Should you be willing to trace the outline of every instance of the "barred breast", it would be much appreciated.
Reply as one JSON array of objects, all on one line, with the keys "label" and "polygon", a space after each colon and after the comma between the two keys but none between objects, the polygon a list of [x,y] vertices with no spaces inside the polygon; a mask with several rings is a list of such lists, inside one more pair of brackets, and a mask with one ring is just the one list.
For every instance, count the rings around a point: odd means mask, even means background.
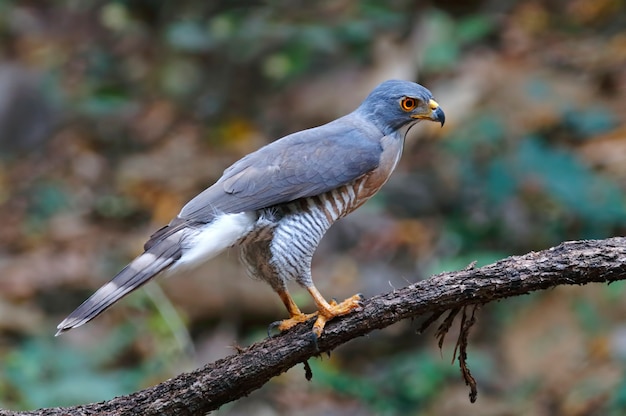
[{"label": "barred breast", "polygon": [[296,280],[305,286],[312,285],[310,265],[313,255],[324,234],[333,223],[356,209],[374,195],[387,180],[396,165],[401,153],[403,140],[391,137],[383,139],[384,150],[379,168],[348,184],[339,187],[328,192],[259,211],[257,226],[241,243],[241,258],[252,276],[266,281],[276,289],[282,288],[287,280]]}]

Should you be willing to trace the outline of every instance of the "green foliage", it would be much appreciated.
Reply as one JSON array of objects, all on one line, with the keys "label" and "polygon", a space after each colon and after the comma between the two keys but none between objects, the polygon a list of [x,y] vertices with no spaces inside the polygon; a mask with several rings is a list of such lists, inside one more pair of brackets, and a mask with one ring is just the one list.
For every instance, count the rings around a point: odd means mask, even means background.
[{"label": "green foliage", "polygon": [[355,398],[371,407],[378,414],[399,415],[422,408],[440,392],[444,383],[458,374],[458,369],[436,355],[424,351],[402,355],[397,355],[387,361],[384,366],[377,369],[376,373],[365,376],[352,375],[332,367],[326,361],[310,360],[315,382],[337,394]]},{"label": "green foliage", "polygon": [[598,174],[582,164],[572,153],[554,148],[549,148],[538,139],[530,137],[520,143],[515,164],[518,180],[537,179],[547,194],[589,223],[591,228],[605,224],[623,223],[626,219],[626,208],[623,195],[620,189],[613,181]]},{"label": "green foliage", "polygon": [[94,206],[94,212],[98,215],[104,218],[121,219],[126,218],[136,212],[136,207],[128,197],[110,194],[102,194],[96,200]]},{"label": "green foliage", "polygon": [[24,232],[29,235],[36,235],[43,231],[48,220],[53,216],[70,206],[70,195],[61,183],[54,181],[41,181],[33,186],[29,203],[28,215],[25,221],[22,225]]},{"label": "green foliage", "polygon": [[[626,226],[626,202],[621,187],[609,177],[595,171],[588,166],[570,150],[550,143],[540,134],[529,135],[511,143],[504,142],[504,129],[500,121],[479,118],[469,123],[466,129],[457,132],[447,145],[460,161],[458,176],[462,182],[461,189],[472,190],[463,197],[473,199],[474,205],[478,200],[485,212],[495,220],[503,220],[503,206],[514,201],[522,208],[521,213],[536,219],[526,231],[535,232],[532,244],[542,246],[554,244],[569,238],[601,238],[610,234],[612,228]],[[475,223],[470,216],[459,213],[448,217],[449,231],[460,236],[464,247],[471,241],[485,241],[484,236],[496,237],[499,233],[503,240],[499,247],[511,247],[506,228],[501,228],[497,221]],[[579,234],[567,237],[568,227]],[[473,206],[464,202],[463,206]]]},{"label": "green foliage", "polygon": [[591,336],[595,336],[604,330],[603,325],[603,319],[598,310],[596,305],[583,298],[581,299],[573,299],[573,311],[581,327],[585,333]]},{"label": "green foliage", "polygon": [[616,416],[623,415],[626,411],[626,374],[623,374],[621,382],[618,386],[613,393],[608,407],[608,411],[606,414],[609,416]]},{"label": "green foliage", "polygon": [[570,128],[574,132],[574,137],[582,140],[591,138],[595,135],[603,133],[608,131],[615,127],[618,123],[616,115],[611,112],[608,108],[603,108],[597,105],[590,108],[586,108],[583,110],[570,108],[566,108],[562,116],[565,126]]},{"label": "green foliage", "polygon": [[403,24],[407,19],[402,13],[389,8],[384,2],[369,1],[360,3],[354,14],[342,20],[322,21],[311,19],[304,15],[300,18],[287,18],[279,9],[255,8],[227,9],[213,16],[209,20],[191,19],[174,20],[167,25],[165,32],[166,43],[175,51],[191,54],[205,54],[224,55],[230,62],[247,64],[259,62],[263,75],[272,80],[280,80],[290,78],[311,70],[315,66],[317,61],[325,56],[337,55],[348,50],[358,51],[371,44],[378,32]]},{"label": "green foliage", "polygon": [[30,215],[39,219],[47,219],[68,206],[68,194],[61,183],[46,181],[36,185],[32,191],[32,198],[30,206]]},{"label": "green foliage", "polygon": [[616,306],[620,304],[624,298],[624,294],[626,293],[626,281],[617,281],[609,284],[604,287],[604,298],[609,306]]},{"label": "green foliage", "polygon": [[32,338],[23,342],[21,346],[8,352],[3,358],[3,365],[0,371],[0,381],[3,393],[0,398],[0,402],[3,407],[20,408],[24,409],[77,404],[87,401],[99,401],[130,392],[139,388],[144,375],[141,369],[124,370],[118,369],[105,369],[115,361],[118,352],[127,346],[130,339],[127,332],[120,328],[113,336],[105,338],[98,348],[78,349],[49,338]]},{"label": "green foliage", "polygon": [[425,72],[438,72],[444,70],[451,70],[457,65],[463,48],[489,35],[494,29],[494,25],[490,19],[483,15],[471,15],[456,19],[441,11],[433,9],[428,14],[425,24],[425,35],[429,41],[426,46],[423,59]]},{"label": "green foliage", "polygon": [[[210,50],[217,46],[218,40],[210,36],[211,32],[202,22],[190,20],[175,22],[168,27],[165,34],[167,42],[174,48],[186,52],[201,52]],[[230,23],[226,21],[220,26],[224,28],[230,27]]]},{"label": "green foliage", "polygon": [[[452,133],[451,137],[447,138],[442,144],[455,154],[464,154],[471,155],[475,154],[479,156],[487,152],[491,154],[501,150],[504,141],[505,131],[504,121],[499,118],[484,114],[480,114],[464,123],[464,128],[456,130]],[[475,163],[475,158],[462,159],[468,163]],[[462,172],[466,174],[471,172]]]},{"label": "green foliage", "polygon": [[81,113],[93,117],[102,117],[125,112],[132,108],[132,103],[128,95],[128,91],[121,87],[99,85],[89,92],[80,103],[78,107]]}]

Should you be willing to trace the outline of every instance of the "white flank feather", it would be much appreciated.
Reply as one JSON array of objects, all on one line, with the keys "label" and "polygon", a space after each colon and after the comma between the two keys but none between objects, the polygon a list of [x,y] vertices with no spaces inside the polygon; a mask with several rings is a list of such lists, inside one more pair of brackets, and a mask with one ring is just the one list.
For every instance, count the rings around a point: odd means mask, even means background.
[{"label": "white flank feather", "polygon": [[240,239],[252,230],[256,221],[256,215],[251,212],[245,212],[234,214],[223,214],[191,235],[182,242],[183,250],[182,257],[172,266],[171,271],[180,267],[191,267],[204,262],[214,257],[227,248],[232,246]]}]

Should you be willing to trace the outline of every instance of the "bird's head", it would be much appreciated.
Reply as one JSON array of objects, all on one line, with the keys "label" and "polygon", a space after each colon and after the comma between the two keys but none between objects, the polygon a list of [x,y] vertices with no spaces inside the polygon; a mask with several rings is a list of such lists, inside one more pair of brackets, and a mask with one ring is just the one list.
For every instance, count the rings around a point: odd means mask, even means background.
[{"label": "bird's head", "polygon": [[424,87],[414,82],[397,80],[388,80],[377,86],[368,96],[356,111],[373,123],[386,135],[405,127],[409,127],[423,119],[440,122],[443,127],[445,120],[445,114],[433,97],[431,92]]}]

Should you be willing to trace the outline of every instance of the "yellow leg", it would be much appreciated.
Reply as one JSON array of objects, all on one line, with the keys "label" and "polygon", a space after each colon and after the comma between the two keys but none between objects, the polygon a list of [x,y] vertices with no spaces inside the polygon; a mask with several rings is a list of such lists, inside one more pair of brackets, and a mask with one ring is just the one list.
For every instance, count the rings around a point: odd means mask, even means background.
[{"label": "yellow leg", "polygon": [[305,322],[317,315],[317,313],[307,314],[302,313],[291,297],[287,290],[279,291],[278,294],[285,306],[291,318],[280,321],[277,326],[278,330],[282,332],[291,328],[299,323]]},{"label": "yellow leg", "polygon": [[305,322],[317,315],[317,319],[313,327],[313,332],[318,339],[320,337],[327,322],[335,317],[348,314],[361,307],[360,301],[362,297],[357,294],[347,299],[340,303],[333,301],[327,302],[317,289],[313,285],[307,289],[316,304],[318,311],[310,314],[306,314],[302,313],[289,294],[286,290],[278,292],[279,297],[280,297],[289,313],[290,318],[278,322],[276,326],[271,325],[281,331],[287,330],[300,323]]},{"label": "yellow leg", "polygon": [[333,301],[331,303],[327,302],[317,289],[313,285],[307,289],[313,298],[318,308],[317,316],[318,316],[313,328],[313,333],[319,338],[321,335],[325,326],[326,322],[336,317],[348,314],[360,308],[361,295],[355,295],[347,299],[340,303]]}]

